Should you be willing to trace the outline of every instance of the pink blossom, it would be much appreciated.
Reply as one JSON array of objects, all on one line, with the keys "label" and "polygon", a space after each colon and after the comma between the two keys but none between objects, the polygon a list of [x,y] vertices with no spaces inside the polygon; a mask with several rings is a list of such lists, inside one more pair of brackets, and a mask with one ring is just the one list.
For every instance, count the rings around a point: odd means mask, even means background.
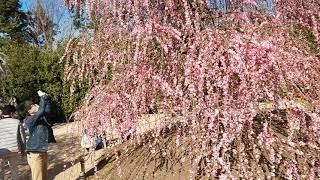
[{"label": "pink blossom", "polygon": [[[268,159],[268,167],[272,167],[270,172],[266,177],[272,178],[277,174],[287,174],[287,178],[298,179],[304,170],[288,157],[303,156],[305,161],[316,161],[320,158],[312,153],[317,151],[320,132],[319,108],[320,102],[320,67],[319,60],[304,41],[292,34],[292,27],[308,27],[318,39],[319,33],[319,6],[315,1],[287,0],[277,0],[275,6],[275,18],[267,13],[254,11],[263,1],[230,1],[230,14],[208,10],[207,1],[170,0],[162,1],[135,0],[131,1],[106,0],[104,5],[111,4],[103,12],[98,1],[87,0],[78,3],[86,2],[89,14],[95,15],[94,19],[100,22],[94,33],[84,33],[77,44],[68,43],[65,55],[65,80],[74,82],[80,77],[89,79],[91,87],[83,105],[76,114],[76,119],[81,121],[84,127],[88,129],[91,136],[109,134],[114,131],[119,135],[132,134],[131,139],[143,142],[141,136],[160,144],[163,139],[163,123],[169,121],[176,131],[176,146],[181,146],[190,141],[190,147],[184,149],[188,155],[199,161],[200,156],[208,159],[206,170],[215,177],[229,179],[234,177],[233,173],[238,173],[241,178],[249,179],[257,173],[250,164],[262,167],[258,162],[263,158]],[[163,115],[165,120],[157,120],[150,134],[139,134],[140,123],[150,123],[142,118],[151,111]],[[286,117],[280,117],[270,110],[286,110]],[[285,169],[280,173],[275,171],[281,163],[285,164]],[[270,104],[271,109],[257,108],[262,103]],[[310,169],[316,176],[314,165],[305,164]],[[111,67],[112,77],[106,78]],[[266,115],[261,119],[256,120],[257,115]],[[247,11],[240,11],[245,6]],[[71,4],[75,1],[64,1]],[[276,124],[282,124],[280,129]]]}]

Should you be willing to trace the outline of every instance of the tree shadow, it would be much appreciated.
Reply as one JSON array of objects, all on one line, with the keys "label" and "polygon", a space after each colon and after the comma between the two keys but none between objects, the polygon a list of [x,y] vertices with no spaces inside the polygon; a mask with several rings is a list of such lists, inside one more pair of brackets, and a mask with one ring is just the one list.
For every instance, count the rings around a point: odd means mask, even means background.
[{"label": "tree shadow", "polygon": [[81,148],[78,141],[77,142],[78,138],[72,138],[68,136],[70,135],[62,135],[64,136],[60,136],[56,137],[57,143],[51,144],[50,143],[48,160],[49,162],[48,173],[49,179],[54,179],[55,176],[76,164],[79,163],[83,155],[83,153],[81,153]]}]

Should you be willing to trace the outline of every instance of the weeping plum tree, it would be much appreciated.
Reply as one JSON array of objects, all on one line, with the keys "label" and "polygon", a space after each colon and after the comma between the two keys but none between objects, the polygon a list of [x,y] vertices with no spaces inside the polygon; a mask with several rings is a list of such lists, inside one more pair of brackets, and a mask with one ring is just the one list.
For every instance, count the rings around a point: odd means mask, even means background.
[{"label": "weeping plum tree", "polygon": [[[231,0],[227,1],[227,10],[222,12],[215,8],[205,0],[102,0],[65,0],[70,9],[86,7],[88,15],[97,25],[93,31],[93,38],[83,35],[74,47],[74,42],[70,41],[64,55],[68,57],[66,76],[71,79],[89,79],[93,87],[89,93],[83,106],[76,114],[76,118],[80,120],[89,131],[90,136],[108,134],[114,119],[119,134],[130,129],[131,138],[144,145],[145,140],[137,130],[139,121],[143,115],[151,111],[162,114],[169,120],[177,116],[181,117],[179,130],[176,136],[176,143],[178,147],[191,140],[190,149],[186,149],[194,165],[204,162],[206,174],[224,179],[235,178],[251,179],[262,173],[264,178],[272,178],[276,176],[291,179],[315,179],[320,177],[320,158],[319,154],[320,142],[320,83],[319,78],[320,64],[316,54],[312,53],[304,39],[292,35],[291,31],[292,27],[304,27],[308,29],[318,48],[320,25],[320,1],[304,0],[274,0],[271,9],[265,9],[265,1],[255,0],[237,1]],[[264,102],[271,104],[273,110],[262,112],[258,105]],[[163,134],[161,129],[156,128],[152,134],[159,142]]]}]

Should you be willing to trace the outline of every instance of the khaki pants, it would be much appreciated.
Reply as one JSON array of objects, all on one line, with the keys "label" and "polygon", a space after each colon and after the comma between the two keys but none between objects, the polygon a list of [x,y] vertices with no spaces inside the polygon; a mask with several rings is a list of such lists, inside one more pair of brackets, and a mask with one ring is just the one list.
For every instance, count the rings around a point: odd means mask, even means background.
[{"label": "khaki pants", "polygon": [[32,176],[32,180],[47,180],[48,178],[48,172],[47,168],[48,164],[47,153],[45,152],[28,152],[27,156],[27,160],[29,165],[31,169]]}]

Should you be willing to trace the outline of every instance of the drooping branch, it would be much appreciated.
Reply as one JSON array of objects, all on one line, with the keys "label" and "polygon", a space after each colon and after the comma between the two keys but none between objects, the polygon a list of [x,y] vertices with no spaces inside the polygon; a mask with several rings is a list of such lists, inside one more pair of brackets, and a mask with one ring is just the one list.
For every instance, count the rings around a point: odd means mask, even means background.
[{"label": "drooping branch", "polygon": [[[177,142],[191,140],[192,149],[187,150],[196,164],[201,159],[206,159],[208,173],[215,177],[227,178],[240,177],[247,179],[254,177],[256,171],[263,171],[266,178],[275,176],[301,178],[305,176],[319,177],[317,168],[320,131],[319,115],[320,111],[320,86],[319,77],[320,67],[319,60],[310,50],[305,41],[293,36],[289,27],[294,24],[307,26],[317,38],[319,16],[316,11],[319,7],[315,1],[276,1],[274,13],[259,12],[260,4],[255,1],[228,1],[230,12],[225,13],[217,10],[212,10],[206,1],[170,0],[164,1],[148,0],[117,1],[104,1],[86,0],[86,7],[89,13],[98,24],[92,39],[91,48],[85,47],[86,37],[82,38],[81,44],[72,51],[78,54],[74,74],[74,78],[89,75],[95,86],[87,96],[86,102],[76,115],[84,124],[91,136],[109,134],[115,127],[120,137],[129,131],[132,139],[140,140],[142,134],[139,130],[142,119],[149,112],[160,114],[166,117],[158,121],[168,121],[174,124],[178,122],[183,124],[178,131]],[[258,106],[262,103],[272,104],[275,110],[267,113],[261,118]],[[154,137],[160,139],[162,127],[151,130]],[[78,5],[83,1],[66,1],[67,4]],[[305,170],[298,162],[310,162]],[[301,152],[305,154],[300,160],[295,159]],[[283,114],[277,112],[285,106]]]}]

